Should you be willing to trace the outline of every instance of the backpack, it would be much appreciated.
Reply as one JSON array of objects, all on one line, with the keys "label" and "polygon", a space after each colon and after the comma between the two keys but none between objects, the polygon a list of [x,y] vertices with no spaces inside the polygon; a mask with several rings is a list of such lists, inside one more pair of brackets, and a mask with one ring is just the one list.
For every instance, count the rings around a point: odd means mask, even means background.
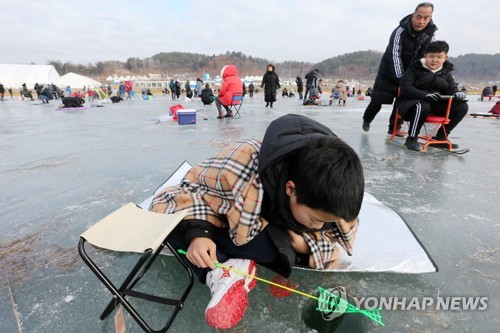
[{"label": "backpack", "polygon": [[333,98],[335,99],[339,99],[339,91],[337,90],[335,90],[333,94]]}]

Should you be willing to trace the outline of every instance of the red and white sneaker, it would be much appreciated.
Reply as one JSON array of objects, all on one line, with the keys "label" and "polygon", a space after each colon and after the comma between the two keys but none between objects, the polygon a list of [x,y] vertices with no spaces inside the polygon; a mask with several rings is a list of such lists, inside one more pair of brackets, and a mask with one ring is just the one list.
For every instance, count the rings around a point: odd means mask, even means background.
[{"label": "red and white sneaker", "polygon": [[[211,327],[223,329],[232,328],[244,317],[248,304],[248,292],[256,286],[256,279],[239,274],[231,270],[218,267],[208,273],[206,279],[206,283],[210,288],[212,297],[205,311],[206,320]],[[257,266],[255,261],[246,259],[230,259],[222,264],[226,267],[230,267],[239,272],[246,273],[256,277],[257,273]]]}]

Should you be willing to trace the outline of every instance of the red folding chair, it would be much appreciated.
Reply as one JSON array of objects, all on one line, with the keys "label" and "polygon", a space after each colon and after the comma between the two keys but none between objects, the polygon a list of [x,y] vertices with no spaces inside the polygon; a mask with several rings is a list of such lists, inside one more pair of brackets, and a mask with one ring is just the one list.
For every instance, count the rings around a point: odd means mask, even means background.
[{"label": "red folding chair", "polygon": [[[423,128],[425,135],[419,135],[419,139],[420,138],[426,141],[422,148],[422,151],[426,151],[427,147],[434,144],[443,144],[443,143],[448,145],[448,150],[452,150],[452,145],[448,138],[445,126],[450,123],[449,115],[451,107],[453,100],[453,96],[441,96],[442,99],[447,99],[447,107],[445,116],[429,115],[426,119]],[[445,140],[437,140],[433,139],[438,131],[442,126]],[[431,127],[431,129],[428,128],[428,123]]]},{"label": "red folding chair", "polygon": [[[445,117],[432,114],[428,115],[422,128],[425,134],[419,136],[419,138],[425,140],[422,150],[424,153],[429,145],[438,144],[442,144],[444,143],[448,145],[448,150],[452,150],[452,145],[448,138],[446,130],[444,126],[450,122],[449,115],[453,100],[453,96],[441,96],[442,99],[448,99]],[[408,134],[409,122],[404,120],[399,113],[399,108],[396,108],[396,116],[395,116],[393,132],[389,139],[392,140],[397,136],[404,136]],[[438,140],[432,139],[442,126],[445,140]],[[406,122],[406,127],[401,125]],[[400,95],[400,91],[398,89],[398,96]]]}]

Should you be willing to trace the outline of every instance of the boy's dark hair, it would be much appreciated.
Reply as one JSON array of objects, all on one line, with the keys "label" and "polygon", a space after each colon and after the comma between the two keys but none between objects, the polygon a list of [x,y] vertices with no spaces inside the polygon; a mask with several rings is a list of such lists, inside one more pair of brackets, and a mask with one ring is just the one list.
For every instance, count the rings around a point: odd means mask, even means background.
[{"label": "boy's dark hair", "polygon": [[299,151],[291,160],[290,177],[296,187],[297,202],[313,209],[317,209],[340,217],[347,221],[351,221],[357,217],[359,213],[364,193],[364,179],[361,161],[353,149],[340,139],[333,136],[323,136],[313,140],[304,148]]},{"label": "boy's dark hair", "polygon": [[448,54],[449,48],[449,44],[444,41],[433,41],[435,42],[431,42],[427,47],[425,51],[425,53],[439,53],[443,52],[446,54]]}]

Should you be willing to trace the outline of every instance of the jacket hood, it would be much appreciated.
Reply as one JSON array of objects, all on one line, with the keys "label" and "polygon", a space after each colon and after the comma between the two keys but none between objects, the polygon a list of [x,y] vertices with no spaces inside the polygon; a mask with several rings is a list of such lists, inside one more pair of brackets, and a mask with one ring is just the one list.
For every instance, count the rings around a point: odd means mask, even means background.
[{"label": "jacket hood", "polygon": [[300,232],[301,230],[295,229],[297,225],[287,206],[287,199],[285,191],[286,182],[289,180],[289,167],[288,158],[302,148],[308,145],[313,139],[327,135],[337,137],[329,128],[307,117],[294,114],[288,114],[277,119],[272,122],[267,129],[263,139],[259,155],[259,162],[258,171],[264,190],[270,201],[268,213],[272,220],[268,221],[272,224],[291,229]]},{"label": "jacket hood", "polygon": [[222,79],[225,79],[226,77],[233,76],[238,76],[237,66],[236,68],[236,66],[231,64],[232,65],[227,65],[223,67],[221,71],[221,75]]},{"label": "jacket hood", "polygon": [[302,115],[292,114],[288,114],[271,122],[265,133],[259,155],[259,174],[263,173],[269,166],[287,156],[291,153],[307,145],[312,139],[326,135],[336,136],[328,127]]}]

